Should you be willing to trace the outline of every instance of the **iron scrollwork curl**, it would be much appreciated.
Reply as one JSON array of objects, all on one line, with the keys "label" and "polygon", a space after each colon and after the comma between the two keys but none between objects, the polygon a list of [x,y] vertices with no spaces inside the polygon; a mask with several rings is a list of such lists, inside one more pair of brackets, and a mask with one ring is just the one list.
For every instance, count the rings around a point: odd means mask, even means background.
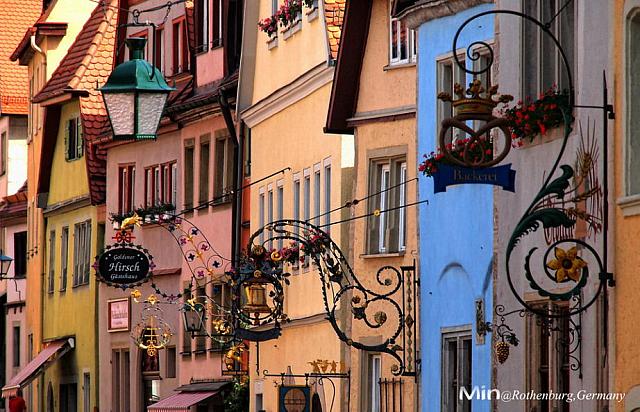
[{"label": "iron scrollwork curl", "polygon": [[[486,66],[474,69],[468,68],[455,52],[458,48],[459,36],[469,24],[485,16],[513,16],[537,27],[557,50],[567,82],[568,103],[558,107],[561,113],[564,127],[561,146],[550,170],[545,175],[542,186],[516,225],[508,241],[506,251],[506,273],[509,286],[514,296],[526,311],[547,319],[570,318],[589,308],[606,289],[608,278],[606,252],[607,208],[601,220],[600,229],[605,233],[603,259],[595,247],[575,236],[565,236],[547,245],[541,256],[542,273],[533,266],[539,247],[531,247],[524,257],[524,275],[529,286],[541,296],[557,302],[567,302],[581,295],[593,278],[598,284],[591,296],[581,299],[579,305],[569,305],[569,311],[543,311],[527,302],[515,286],[511,266],[512,254],[524,238],[542,228],[547,232],[556,229],[574,234],[578,220],[595,220],[585,210],[581,210],[579,204],[586,197],[600,195],[606,197],[606,179],[602,178],[604,189],[590,188],[576,195],[579,184],[575,182],[584,176],[579,164],[577,170],[570,165],[561,163],[567,149],[574,119],[575,98],[571,66],[559,40],[551,30],[551,26],[523,13],[509,10],[491,10],[474,15],[461,24],[454,37],[452,48],[456,64],[467,73],[477,75],[490,72],[494,61],[494,51],[487,42],[473,42],[467,48],[466,55],[473,61],[479,61],[481,53],[476,49],[480,46],[489,52]],[[612,107],[606,103],[606,89],[605,85],[603,106],[586,106],[605,110],[605,129],[607,115],[612,113]],[[548,287],[549,281],[553,282],[558,290]],[[570,202],[575,203],[576,207],[565,207]],[[590,168],[596,168],[592,158]],[[605,166],[607,160],[605,148]],[[606,129],[604,141],[606,146]]]},{"label": "iron scrollwork curl", "polygon": [[[234,316],[244,324],[236,326],[237,337],[258,341],[275,338],[280,334],[281,323],[290,319],[283,313],[284,285],[290,284],[289,274],[284,270],[292,266],[313,264],[317,268],[320,279],[323,304],[328,319],[339,339],[348,345],[361,350],[387,353],[396,360],[391,369],[396,376],[404,373],[406,368],[401,344],[406,323],[401,299],[404,285],[403,269],[384,265],[368,280],[373,278],[377,291],[372,290],[363,283],[354,272],[339,247],[325,231],[310,223],[294,220],[280,220],[268,224],[254,233],[249,240],[248,253],[243,259],[238,269],[230,273],[234,297],[233,308]],[[338,314],[338,310],[350,310],[353,318],[372,330],[381,330],[384,325],[385,339],[381,344],[370,344],[358,340],[342,325]],[[258,278],[262,279],[262,284],[270,288],[268,304],[269,312],[256,316],[246,309],[247,301],[239,298],[251,283],[257,282],[256,271],[260,272]],[[284,241],[292,242],[280,250],[270,247]]]}]

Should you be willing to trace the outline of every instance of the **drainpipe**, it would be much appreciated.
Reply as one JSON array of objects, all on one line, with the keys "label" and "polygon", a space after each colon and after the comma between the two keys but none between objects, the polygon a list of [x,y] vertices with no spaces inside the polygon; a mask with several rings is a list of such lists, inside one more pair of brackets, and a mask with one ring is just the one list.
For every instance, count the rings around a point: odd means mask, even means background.
[{"label": "drainpipe", "polygon": [[237,263],[237,258],[240,250],[241,234],[242,204],[242,191],[240,188],[243,176],[242,158],[243,144],[243,140],[238,138],[229,103],[226,96],[226,90],[221,88],[218,98],[219,104],[228,130],[234,145],[234,153],[235,171],[233,179],[232,210],[232,265],[235,267]]}]

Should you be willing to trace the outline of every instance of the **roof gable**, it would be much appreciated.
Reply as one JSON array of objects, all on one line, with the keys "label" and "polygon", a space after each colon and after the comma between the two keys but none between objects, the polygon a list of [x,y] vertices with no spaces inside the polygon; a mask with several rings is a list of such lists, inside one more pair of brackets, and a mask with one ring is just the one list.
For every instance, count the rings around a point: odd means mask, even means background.
[{"label": "roof gable", "polygon": [[[100,4],[96,7],[48,82],[39,94],[34,98],[34,102],[43,102],[49,109],[53,110],[65,95],[71,94],[79,96],[80,110],[85,148],[86,164],[92,205],[104,203],[106,187],[106,152],[97,145],[101,137],[110,133],[110,128],[107,113],[98,87],[106,82],[114,64],[116,34],[119,16],[118,9],[119,0],[110,0],[109,7],[104,7]],[[43,149],[38,187],[38,193],[49,192],[50,170],[53,158],[57,133],[46,133],[47,124],[43,138]],[[45,118],[51,121],[59,121],[59,115]]]}]

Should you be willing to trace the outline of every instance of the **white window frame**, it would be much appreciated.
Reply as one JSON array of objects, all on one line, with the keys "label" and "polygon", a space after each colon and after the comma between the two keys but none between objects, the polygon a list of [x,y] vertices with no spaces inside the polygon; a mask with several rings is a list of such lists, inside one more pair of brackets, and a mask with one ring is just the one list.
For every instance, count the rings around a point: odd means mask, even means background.
[{"label": "white window frame", "polygon": [[[436,77],[437,93],[446,92],[451,94],[455,99],[454,90],[455,84],[459,84],[466,89],[467,83],[467,73],[457,63],[453,55],[450,53],[437,59]],[[435,138],[436,148],[438,147],[442,121],[446,118],[453,117],[454,111],[451,102],[447,102],[437,99],[437,108],[436,131]],[[465,54],[461,51],[457,51],[458,59],[466,65]],[[447,70],[450,74],[450,79],[444,77]],[[458,134],[454,140],[462,136]]]},{"label": "white window frame", "polygon": [[[460,399],[459,394],[461,386],[461,381],[465,371],[464,366],[465,366],[464,347],[463,342],[468,340],[471,353],[471,363],[467,366],[471,372],[473,366],[473,351],[474,343],[471,328],[463,327],[465,328],[453,328],[442,331],[441,338],[441,410],[454,410],[462,412],[470,412],[471,402],[465,398]],[[447,344],[454,341],[456,342],[456,365],[455,376],[452,381],[448,379],[451,372],[450,360],[448,355]],[[449,386],[449,382],[456,382],[456,386],[454,390],[453,398],[457,402],[456,406],[448,405],[448,401],[450,397]],[[471,386],[473,382],[473,375],[471,375],[472,382],[468,382],[467,392],[471,394]]]},{"label": "white window frame", "polygon": [[[399,187],[400,191],[398,205],[399,206],[398,213],[398,250],[403,252],[406,248],[406,186],[408,185],[404,184]],[[400,164],[399,184],[407,180],[407,165],[406,161]]]},{"label": "white window frame", "polygon": [[[284,217],[283,215],[284,213],[284,181],[281,179],[276,182],[276,219],[281,221]],[[283,247],[283,239],[278,239],[278,250],[281,250]]]},{"label": "white window frame", "polygon": [[[265,188],[261,187],[259,190],[258,200],[259,218],[259,228],[263,228],[265,224]],[[262,245],[264,241],[264,231],[261,231],[259,238]]]},{"label": "white window frame", "polygon": [[324,172],[324,231],[330,234],[331,214],[331,198],[332,178],[331,159],[330,158],[323,160]]},{"label": "white window frame", "polygon": [[314,170],[313,183],[314,187],[313,200],[313,224],[317,226],[321,225],[320,224],[321,206],[321,187],[322,183],[321,174],[321,167],[320,163],[314,165],[313,170]]},{"label": "white window frame", "polygon": [[[407,57],[404,59],[401,58],[401,49],[400,34],[398,34],[398,40],[394,43],[393,37],[394,29],[399,33],[401,32],[403,23],[402,20],[390,16],[389,25],[389,65],[398,65],[411,63],[415,63],[417,59],[417,34],[414,29],[405,28],[407,41]],[[393,57],[394,50],[396,53],[396,57]]]},{"label": "white window frame", "polygon": [[383,212],[388,208],[388,189],[390,185],[391,173],[390,163],[381,165],[378,190],[380,193],[380,210],[378,232],[378,253],[385,253],[387,250],[386,246],[387,234],[387,226],[388,220],[387,213]]},{"label": "white window frame", "polygon": [[367,395],[366,397],[368,410],[372,412],[381,412],[380,380],[382,375],[381,372],[382,369],[381,354],[369,354],[367,361]]},{"label": "white window frame", "polygon": [[[530,23],[523,23],[521,32],[522,40],[522,45],[521,50],[525,50],[525,34],[529,40],[535,37],[535,42],[537,61],[535,65],[529,64],[523,54],[522,61],[522,90],[524,98],[529,97],[535,100],[541,92],[551,87],[553,84],[545,84],[543,79],[544,65],[544,61],[541,57],[549,58],[543,47],[543,39],[548,39],[548,36],[542,32],[539,28]],[[577,9],[578,5],[577,2],[573,2],[558,15],[552,22],[550,29],[555,35],[558,40],[563,46],[572,64],[571,70],[575,75],[578,50],[577,44],[578,40],[578,35],[577,31],[579,14]],[[573,13],[573,45],[571,45],[571,51],[563,42],[561,25],[563,17],[568,15],[568,13]],[[554,64],[553,70],[554,81],[560,90],[569,86],[563,84],[562,71],[564,64],[562,63],[559,51],[549,39],[550,48],[557,53]],[[556,2],[556,10],[545,10],[543,3],[539,0],[536,2],[537,8],[535,18],[541,21],[545,21],[555,15],[559,8],[564,6],[564,2]],[[527,82],[531,77],[526,72],[527,67],[535,67],[536,73],[536,83],[534,92],[532,93]],[[524,4],[529,5],[534,4],[534,0],[522,0],[522,12],[526,14],[528,11]],[[533,30],[533,33],[528,33],[527,30]],[[545,13],[549,14],[547,17]]]},{"label": "white window frame", "polygon": [[[267,187],[267,224],[271,225],[273,221],[274,203],[274,197],[273,184],[269,184]],[[273,246],[273,242],[269,241],[268,247],[270,251],[271,250]]]}]

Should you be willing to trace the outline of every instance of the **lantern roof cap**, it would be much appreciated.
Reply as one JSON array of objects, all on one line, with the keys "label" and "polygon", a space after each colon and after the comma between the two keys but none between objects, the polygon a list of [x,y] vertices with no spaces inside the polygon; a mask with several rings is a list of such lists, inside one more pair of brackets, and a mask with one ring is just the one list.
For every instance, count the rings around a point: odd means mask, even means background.
[{"label": "lantern roof cap", "polygon": [[113,70],[104,86],[98,90],[104,93],[111,93],[131,91],[152,92],[170,92],[176,90],[167,84],[160,70],[143,59],[143,50],[147,40],[143,38],[130,38],[125,40],[131,51],[131,60],[122,63]]}]

